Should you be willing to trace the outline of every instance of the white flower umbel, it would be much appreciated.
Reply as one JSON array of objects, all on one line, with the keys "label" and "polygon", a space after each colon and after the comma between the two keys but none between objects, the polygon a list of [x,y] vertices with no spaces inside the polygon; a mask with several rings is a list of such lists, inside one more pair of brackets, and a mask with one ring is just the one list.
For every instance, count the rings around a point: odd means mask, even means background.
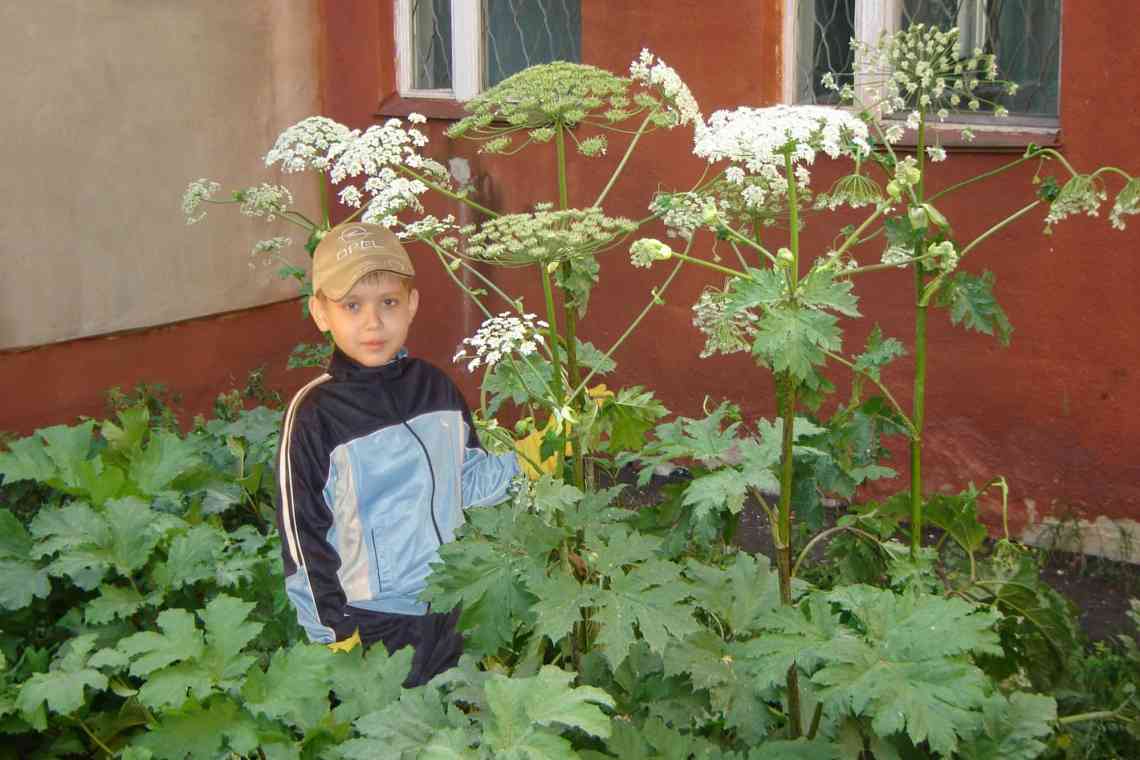
[{"label": "white flower umbel", "polygon": [[286,129],[278,136],[273,147],[264,158],[267,166],[280,162],[284,171],[290,173],[313,169],[324,172],[330,164],[330,150],[350,138],[353,130],[331,119],[321,116],[311,116]]},{"label": "white flower umbel", "polygon": [[273,255],[292,244],[292,239],[288,237],[273,237],[273,238],[262,240],[255,243],[251,252],[251,256]]},{"label": "white flower umbel", "polygon": [[182,210],[186,217],[188,225],[201,221],[206,215],[205,209],[199,210],[203,203],[211,200],[212,196],[222,188],[220,184],[205,178],[201,178],[190,183],[182,198]]},{"label": "white flower umbel", "polygon": [[234,199],[240,202],[240,212],[244,215],[252,217],[264,217],[266,221],[272,221],[279,215],[286,211],[293,202],[293,197],[290,191],[283,186],[266,183],[240,190],[234,193]]},{"label": "white flower umbel", "polygon": [[1117,196],[1110,212],[1110,221],[1113,227],[1119,230],[1125,230],[1124,216],[1140,214],[1140,179],[1131,178],[1121,190]]},{"label": "white flower umbel", "polygon": [[669,118],[665,126],[671,127],[691,124],[695,126],[701,124],[703,120],[700,109],[689,88],[675,71],[647,49],[643,49],[638,58],[629,65],[631,78],[647,87],[656,88],[667,106],[666,114]]},{"label": "white flower umbel", "polygon": [[1045,220],[1047,227],[1068,217],[1083,212],[1092,217],[1098,216],[1100,204],[1108,198],[1101,181],[1092,175],[1076,175],[1063,185],[1051,205]]},{"label": "white flower umbel", "polygon": [[[711,162],[726,160],[741,167],[749,173],[768,177],[785,171],[785,156],[790,155],[798,170],[813,162],[820,151],[833,159],[845,156],[860,159],[870,152],[867,125],[854,114],[840,109],[823,106],[779,106],[766,108],[741,107],[731,111],[719,111],[713,114],[708,123],[697,128],[694,154]],[[807,176],[800,172],[797,177],[802,185]]]},{"label": "white flower umbel", "polygon": [[728,304],[728,293],[714,288],[708,288],[702,292],[697,302],[692,308],[693,314],[693,325],[706,336],[706,343],[700,354],[700,358],[707,358],[716,354],[729,354],[748,350],[757,331],[758,316],[748,311],[730,312]]},{"label": "white flower umbel", "polygon": [[630,255],[632,266],[643,268],[649,268],[656,262],[670,259],[673,255],[673,251],[670,246],[659,240],[652,238],[641,238],[630,247]]},{"label": "white flower umbel", "polygon": [[514,354],[523,357],[536,353],[544,342],[540,330],[547,328],[548,324],[532,314],[515,315],[508,311],[486,320],[473,336],[463,339],[459,350],[453,357],[452,362],[466,361],[468,371],[473,372],[481,366],[489,369],[504,358]]}]

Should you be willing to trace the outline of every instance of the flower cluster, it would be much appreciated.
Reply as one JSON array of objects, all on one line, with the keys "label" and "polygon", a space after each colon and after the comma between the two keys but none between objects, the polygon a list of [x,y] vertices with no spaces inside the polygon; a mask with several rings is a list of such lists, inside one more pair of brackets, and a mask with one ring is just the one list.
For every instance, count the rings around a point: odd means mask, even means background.
[{"label": "flower cluster", "polygon": [[[555,62],[528,68],[508,78],[469,101],[465,107],[471,113],[447,130],[451,138],[466,137],[483,141],[482,152],[503,153],[512,150],[513,136],[520,131],[528,132],[528,142],[547,142],[555,137],[558,126],[573,128],[595,114],[603,123],[614,123],[628,118],[637,112],[629,109],[629,81],[602,69],[577,63]],[[578,142],[579,152],[589,156],[605,153],[605,138],[596,137]],[[657,101],[648,96],[638,96],[640,107],[655,105]]]},{"label": "flower cluster", "polygon": [[505,215],[486,221],[480,226],[469,225],[459,230],[461,234],[468,236],[464,254],[469,258],[511,266],[519,266],[537,262],[547,264],[594,254],[612,245],[636,228],[637,224],[628,219],[607,217],[598,208],[551,210],[548,204],[542,204],[534,212]]},{"label": "flower cluster", "polygon": [[264,158],[267,167],[280,162],[284,171],[290,173],[303,171],[309,168],[324,172],[330,165],[330,152],[333,147],[341,144],[351,137],[351,129],[331,119],[321,116],[313,116],[305,119],[283,131],[276,140],[274,145]]},{"label": "flower cluster", "polygon": [[662,113],[661,126],[672,127],[690,124],[695,126],[703,123],[703,118],[699,107],[689,88],[675,71],[647,49],[642,49],[638,59],[632,62],[629,71],[632,79],[650,88],[657,88],[668,108]]},{"label": "flower cluster", "polygon": [[[966,108],[976,112],[984,105],[992,109],[995,116],[1007,116],[1009,111],[992,99],[1003,94],[1013,95],[1017,90],[1017,84],[999,80],[995,55],[975,49],[965,56],[960,48],[958,28],[942,30],[935,26],[917,23],[893,34],[884,34],[875,44],[855,43],[856,71],[875,101],[863,104],[886,114],[909,111],[907,125],[916,128],[922,113],[932,113],[944,121],[952,109]],[[839,86],[834,76],[826,74],[822,80],[823,86],[838,92],[842,101],[853,102],[856,94],[849,84]]]},{"label": "flower cluster", "polygon": [[884,250],[880,260],[883,265],[894,265],[901,269],[910,264],[913,260],[912,249],[899,245],[890,245]]},{"label": "flower cluster", "polygon": [[254,245],[250,255],[254,256],[269,255],[275,254],[285,248],[292,244],[292,238],[280,236],[259,241]]},{"label": "flower cluster", "polygon": [[707,358],[716,354],[728,354],[749,350],[752,338],[757,334],[759,318],[751,312],[731,310],[729,304],[729,293],[718,289],[708,288],[702,292],[698,300],[693,306],[693,324],[706,338],[706,343],[700,354],[700,358]]},{"label": "flower cluster", "polygon": [[201,178],[190,183],[182,198],[182,211],[186,216],[188,225],[202,220],[206,215],[205,209],[199,210],[202,204],[211,200],[212,196],[222,188],[220,184],[205,178]]},{"label": "flower cluster", "polygon": [[1125,230],[1124,216],[1140,213],[1140,179],[1131,178],[1118,194],[1110,213],[1110,220],[1113,227],[1119,230]]},{"label": "flower cluster", "polygon": [[958,266],[960,259],[960,255],[954,244],[950,241],[942,241],[928,246],[926,254],[931,258],[932,265],[943,272],[948,273],[954,271]]},{"label": "flower cluster", "polygon": [[535,314],[512,315],[509,311],[485,320],[474,335],[463,340],[459,350],[453,357],[452,362],[466,361],[468,371],[473,372],[482,365],[489,369],[499,361],[513,354],[525,357],[537,352],[543,340],[540,330],[548,326],[546,322],[537,319]]},{"label": "flower cluster", "polygon": [[771,190],[779,190],[777,181],[784,168],[787,155],[797,166],[797,181],[805,186],[809,178],[804,164],[812,164],[819,151],[834,159],[846,155],[858,160],[870,153],[867,125],[855,115],[840,109],[823,106],[780,106],[765,108],[742,107],[731,111],[715,111],[708,124],[697,127],[694,154],[711,162],[727,160],[749,173],[758,175],[767,180]]},{"label": "flower cluster", "polygon": [[886,199],[880,186],[871,178],[858,172],[842,177],[834,183],[829,192],[818,196],[815,202],[816,208],[834,210],[840,206],[845,205],[854,208],[885,203]]},{"label": "flower cluster", "polygon": [[272,221],[280,214],[286,211],[293,202],[293,197],[290,191],[283,186],[266,183],[234,192],[233,198],[240,203],[240,212],[244,215],[252,217],[264,217],[266,221]]},{"label": "flower cluster", "polygon": [[634,267],[648,268],[658,261],[667,260],[673,256],[673,251],[670,246],[661,241],[651,238],[641,238],[632,245],[630,249],[631,262]]},{"label": "flower cluster", "polygon": [[706,204],[715,203],[708,195],[694,192],[680,192],[676,193],[657,193],[648,207],[654,214],[659,215],[666,228],[668,236],[689,240],[697,229],[703,226],[703,214]]},{"label": "flower cluster", "polygon": [[900,200],[903,194],[920,182],[922,175],[914,156],[906,156],[896,163],[893,179],[888,182],[886,189],[888,196],[896,202]]},{"label": "flower cluster", "polygon": [[1098,215],[1101,202],[1106,201],[1107,195],[1100,180],[1091,175],[1078,175],[1074,176],[1062,186],[1056,197],[1052,202],[1045,221],[1047,227],[1066,218],[1083,212],[1094,217]]}]

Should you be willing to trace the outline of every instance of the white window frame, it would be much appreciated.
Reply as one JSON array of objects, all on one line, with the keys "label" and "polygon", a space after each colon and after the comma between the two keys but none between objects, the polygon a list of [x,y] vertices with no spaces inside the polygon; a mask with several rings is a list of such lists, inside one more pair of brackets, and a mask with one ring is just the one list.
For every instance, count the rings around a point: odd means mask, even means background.
[{"label": "white window frame", "polygon": [[[855,0],[854,36],[858,40],[873,44],[882,32],[893,33],[901,27],[903,0]],[[782,100],[787,104],[796,104],[798,92],[798,46],[796,16],[801,3],[812,2],[812,0],[785,0],[783,22]],[[991,116],[958,115],[956,120],[960,120],[979,130],[997,131],[1014,129],[1030,133],[1040,130],[1042,136],[1055,135],[1059,117],[1013,115],[1000,121]],[[975,29],[967,42],[985,34],[975,27],[984,21],[983,4],[980,0],[974,0],[969,4],[963,4],[959,14],[959,24],[963,29],[972,16]],[[866,84],[861,82],[861,73],[856,68],[855,75],[856,96],[863,102],[869,101]]]},{"label": "white window frame", "polygon": [[397,86],[401,97],[464,101],[469,100],[480,92],[483,67],[483,53],[482,44],[483,34],[482,3],[477,0],[451,0],[452,64],[452,89],[418,89],[413,87],[414,75],[412,0],[396,0],[395,28],[397,72]]}]

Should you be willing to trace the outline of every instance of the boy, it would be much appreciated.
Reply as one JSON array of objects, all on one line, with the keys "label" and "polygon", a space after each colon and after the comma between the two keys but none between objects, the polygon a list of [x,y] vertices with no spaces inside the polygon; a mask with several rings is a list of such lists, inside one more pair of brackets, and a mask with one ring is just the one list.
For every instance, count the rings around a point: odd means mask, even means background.
[{"label": "boy", "polygon": [[311,641],[329,644],[359,637],[365,646],[380,640],[391,653],[408,644],[416,648],[406,686],[419,685],[458,662],[463,641],[453,627],[458,611],[434,613],[418,598],[441,545],[452,540],[465,508],[493,504],[503,499],[518,468],[514,454],[492,457],[480,447],[468,409],[456,387],[441,371],[423,361],[408,357],[403,345],[419,304],[411,261],[394,233],[377,225],[353,222],[331,229],[313,252],[310,312],[319,330],[331,332],[336,347],[326,373],[304,386],[292,400],[285,417],[279,459],[280,503],[278,513],[287,593]]}]

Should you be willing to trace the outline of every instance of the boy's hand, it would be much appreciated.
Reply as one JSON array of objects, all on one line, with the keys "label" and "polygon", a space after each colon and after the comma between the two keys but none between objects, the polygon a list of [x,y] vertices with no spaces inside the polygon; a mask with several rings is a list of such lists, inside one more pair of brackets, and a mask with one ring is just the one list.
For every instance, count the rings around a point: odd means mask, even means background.
[{"label": "boy's hand", "polygon": [[359,631],[355,630],[353,635],[343,640],[326,645],[331,651],[338,652],[346,652],[350,651],[362,643],[359,635]]}]

